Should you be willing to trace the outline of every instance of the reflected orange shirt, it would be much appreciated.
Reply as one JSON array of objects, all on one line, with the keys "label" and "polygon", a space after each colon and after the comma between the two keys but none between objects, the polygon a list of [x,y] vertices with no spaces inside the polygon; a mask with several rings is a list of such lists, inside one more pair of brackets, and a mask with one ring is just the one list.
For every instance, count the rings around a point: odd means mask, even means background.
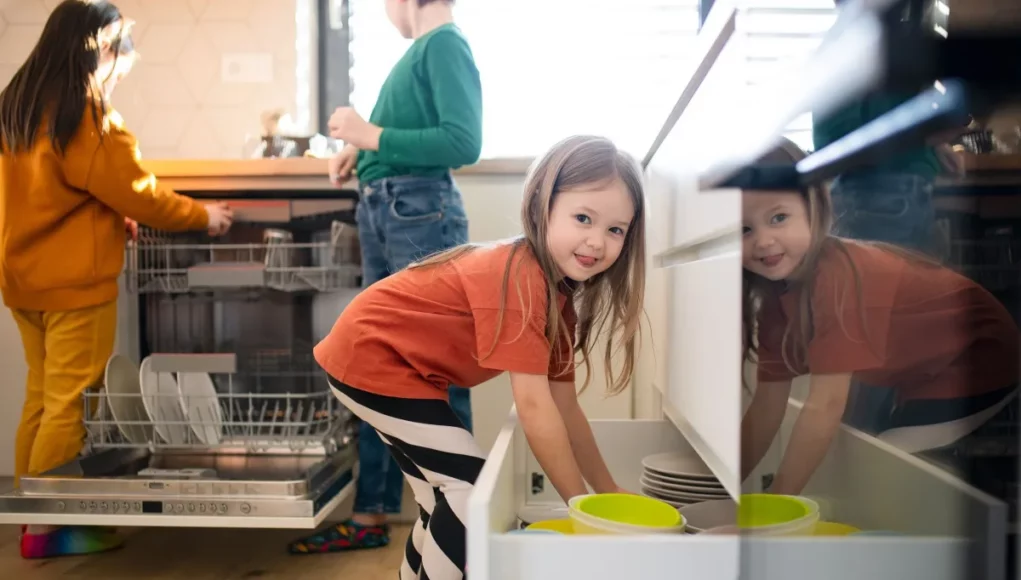
[{"label": "reflected orange shirt", "polygon": [[448,386],[473,387],[506,372],[547,375],[551,381],[574,382],[573,348],[576,318],[571,298],[558,292],[558,305],[571,334],[557,341],[561,348],[556,356],[551,356],[551,346],[546,337],[547,281],[537,261],[526,245],[519,246],[514,254],[502,324],[499,320],[501,287],[513,246],[507,242],[488,247],[480,247],[448,263],[426,268],[401,270],[363,290],[344,310],[327,337],[314,348],[315,359],[331,377],[353,387],[385,396],[421,399],[446,399]]},{"label": "reflected orange shirt", "polygon": [[209,219],[204,206],[159,184],[155,177],[141,167],[136,138],[124,128],[120,116],[112,111],[98,125],[88,110],[62,157],[56,150],[42,127],[30,151],[0,154],[0,289],[5,305],[11,308],[46,311],[72,310],[92,306],[117,298],[117,279],[123,268],[126,237],[124,216],[151,227],[170,231],[206,228]]},{"label": "reflected orange shirt", "polygon": [[[1021,350],[1020,331],[1007,310],[993,295],[973,281],[949,269],[917,262],[869,244],[844,240],[851,262],[837,248],[829,247],[821,255],[812,294],[813,336],[807,348],[807,368],[789,371],[780,352],[786,321],[797,318],[800,290],[791,290],[763,304],[759,317],[759,382],[788,380],[802,374],[832,374],[853,373],[854,379],[868,385],[897,388],[899,401],[922,399],[948,399],[978,395],[1015,385],[1019,379],[1018,357]],[[859,297],[851,264],[857,269],[862,284]]]}]

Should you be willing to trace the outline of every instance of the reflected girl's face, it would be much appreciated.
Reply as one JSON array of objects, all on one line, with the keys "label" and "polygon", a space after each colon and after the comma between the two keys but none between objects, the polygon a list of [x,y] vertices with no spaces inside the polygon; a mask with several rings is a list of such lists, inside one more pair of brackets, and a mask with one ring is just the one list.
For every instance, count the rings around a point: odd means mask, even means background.
[{"label": "reflected girl's face", "polygon": [[803,196],[798,192],[748,192],[742,195],[743,229],[742,263],[745,269],[773,281],[788,279],[802,262],[811,245],[811,232],[807,205]]}]

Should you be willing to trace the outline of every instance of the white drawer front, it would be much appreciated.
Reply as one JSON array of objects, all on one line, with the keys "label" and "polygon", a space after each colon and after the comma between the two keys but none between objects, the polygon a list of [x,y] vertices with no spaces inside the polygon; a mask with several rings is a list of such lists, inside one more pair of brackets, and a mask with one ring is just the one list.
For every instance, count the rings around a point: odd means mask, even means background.
[{"label": "white drawer front", "polygon": [[724,241],[704,258],[669,267],[670,289],[669,325],[668,340],[664,355],[667,379],[664,395],[669,414],[676,420],[685,422],[699,436],[691,437],[699,452],[732,494],[738,493],[740,468],[739,440],[741,405],[740,329],[741,325],[741,266],[737,238]]}]

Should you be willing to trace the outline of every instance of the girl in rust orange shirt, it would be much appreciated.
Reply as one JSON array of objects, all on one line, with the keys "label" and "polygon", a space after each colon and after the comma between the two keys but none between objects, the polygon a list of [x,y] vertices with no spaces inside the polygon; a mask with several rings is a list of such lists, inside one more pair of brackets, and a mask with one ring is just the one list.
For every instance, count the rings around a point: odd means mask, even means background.
[{"label": "girl in rust orange shirt", "polygon": [[[603,138],[580,136],[560,142],[539,161],[526,182],[521,217],[525,236],[493,245],[465,245],[424,260],[367,288],[346,308],[328,337],[315,347],[315,357],[328,374],[336,396],[351,411],[376,429],[410,482],[423,515],[411,533],[400,578],[460,579],[465,569],[465,523],[468,497],[486,457],[446,402],[448,384],[473,387],[507,371],[517,411],[530,447],[564,500],[587,492],[586,481],[599,493],[619,490],[596,446],[589,424],[578,403],[574,377],[574,352],[586,366],[598,335],[605,329],[612,334],[604,353],[609,389],[614,394],[624,389],[633,371],[644,287],[644,215],[641,171],[632,159]],[[621,371],[614,374],[611,353],[624,353]]]},{"label": "girl in rust orange shirt", "polygon": [[[890,245],[842,239],[831,235],[833,216],[828,190],[818,187],[787,191],[779,189],[743,195],[744,341],[747,359],[758,363],[758,384],[742,424],[742,472],[745,477],[763,458],[782,422],[794,376],[810,375],[810,389],[770,491],[784,494],[799,494],[824,457],[846,410],[852,382],[892,389],[893,407],[878,411],[874,429],[879,438],[913,454],[943,448],[974,432],[1016,398],[1018,381],[1019,331],[1008,311],[990,293],[971,280],[920,255]],[[787,165],[798,160],[787,147]]]}]

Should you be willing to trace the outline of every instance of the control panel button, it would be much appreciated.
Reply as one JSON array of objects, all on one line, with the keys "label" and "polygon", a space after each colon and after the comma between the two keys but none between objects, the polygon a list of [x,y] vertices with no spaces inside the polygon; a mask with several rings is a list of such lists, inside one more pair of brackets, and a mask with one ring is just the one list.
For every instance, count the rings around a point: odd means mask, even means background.
[{"label": "control panel button", "polygon": [[251,507],[248,503],[244,503],[240,505],[240,510],[242,514],[247,515],[251,513]]},{"label": "control panel button", "polygon": [[56,509],[59,511],[63,512],[65,510],[66,506],[64,502],[62,501],[58,501],[56,505]]},{"label": "control panel button", "polygon": [[101,502],[100,505],[100,510],[104,512],[108,511],[109,507],[107,502]]},{"label": "control panel button", "polygon": [[184,505],[180,503],[179,503],[174,506],[174,511],[179,514],[184,512]]},{"label": "control panel button", "polygon": [[87,507],[87,503],[84,501],[80,501],[79,504],[79,509],[82,511],[86,511],[88,506]]},{"label": "control panel button", "polygon": [[189,512],[189,513],[193,513],[196,511],[196,507],[194,503],[189,503],[187,507]]},{"label": "control panel button", "polygon": [[220,505],[220,513],[225,515],[228,511],[228,506],[225,502]]}]

